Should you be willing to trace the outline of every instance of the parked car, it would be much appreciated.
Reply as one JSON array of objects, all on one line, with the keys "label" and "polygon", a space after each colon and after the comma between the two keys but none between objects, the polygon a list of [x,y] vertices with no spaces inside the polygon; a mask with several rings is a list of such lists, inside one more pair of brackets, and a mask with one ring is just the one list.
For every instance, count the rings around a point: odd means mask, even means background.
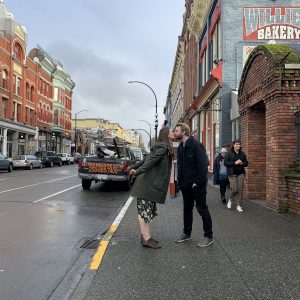
[{"label": "parked car", "polygon": [[61,157],[57,156],[55,152],[53,151],[38,151],[34,154],[41,162],[42,160],[43,166],[53,167],[55,165],[62,166],[62,161]]},{"label": "parked car", "polygon": [[81,158],[81,154],[77,152],[76,153],[72,153],[74,154],[72,155],[74,159],[74,162],[77,163],[78,163],[79,159]]},{"label": "parked car", "polygon": [[70,165],[70,164],[74,164],[74,156],[73,158],[70,154],[66,153],[57,153],[57,154],[61,159],[64,165],[65,164]]},{"label": "parked car", "polygon": [[0,170],[7,170],[8,172],[12,172],[13,168],[13,163],[8,159],[1,153],[0,154]]},{"label": "parked car", "polygon": [[42,161],[37,158],[36,156],[28,154],[24,155],[15,155],[12,161],[14,170],[16,168],[24,168],[32,170],[34,168],[42,168],[43,166],[43,165]]}]

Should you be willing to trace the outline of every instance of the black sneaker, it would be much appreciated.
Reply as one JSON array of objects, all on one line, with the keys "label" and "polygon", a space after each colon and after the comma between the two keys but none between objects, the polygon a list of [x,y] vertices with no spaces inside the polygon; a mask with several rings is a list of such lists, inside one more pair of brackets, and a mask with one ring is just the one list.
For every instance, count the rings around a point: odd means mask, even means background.
[{"label": "black sneaker", "polygon": [[226,198],[222,198],[221,201],[224,205],[225,205],[227,201],[226,202]]},{"label": "black sneaker", "polygon": [[206,237],[196,245],[199,247],[206,247],[212,244],[213,242],[214,244],[214,239],[212,238],[208,238]]},{"label": "black sneaker", "polygon": [[184,234],[182,234],[179,239],[178,239],[174,242],[179,243],[181,243],[187,241],[191,239],[191,236]]}]

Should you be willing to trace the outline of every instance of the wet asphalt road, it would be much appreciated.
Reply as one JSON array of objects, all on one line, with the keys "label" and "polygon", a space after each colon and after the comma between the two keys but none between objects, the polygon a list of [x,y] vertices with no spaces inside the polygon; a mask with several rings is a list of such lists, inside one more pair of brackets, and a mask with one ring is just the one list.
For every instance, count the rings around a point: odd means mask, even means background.
[{"label": "wet asphalt road", "polygon": [[18,170],[11,173],[0,172],[0,299],[47,299],[61,282],[83,251],[80,247],[86,238],[93,238],[108,226],[113,216],[123,203],[127,200],[129,193],[125,191],[119,186],[92,185],[91,191],[82,191],[81,182],[77,175],[77,165],[31,170]]}]

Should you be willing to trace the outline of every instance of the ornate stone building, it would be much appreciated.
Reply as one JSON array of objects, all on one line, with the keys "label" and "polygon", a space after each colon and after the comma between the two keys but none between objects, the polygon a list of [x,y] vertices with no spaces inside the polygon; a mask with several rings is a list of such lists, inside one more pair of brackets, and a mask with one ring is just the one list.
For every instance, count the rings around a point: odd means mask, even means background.
[{"label": "ornate stone building", "polygon": [[[63,70],[62,66],[59,62],[55,62],[41,47],[31,50],[28,56],[26,56],[27,38],[27,32],[25,27],[15,22],[12,14],[7,11],[3,1],[0,2],[0,70],[1,74],[0,97],[0,152],[9,157],[13,157],[15,154],[32,153],[39,149],[52,150],[59,152],[71,152],[71,125],[72,91],[74,87],[74,83],[69,75]],[[55,109],[57,102],[54,98],[55,87],[61,88],[60,92],[59,107],[59,114],[54,119]],[[58,119],[57,123],[53,124]]]}]

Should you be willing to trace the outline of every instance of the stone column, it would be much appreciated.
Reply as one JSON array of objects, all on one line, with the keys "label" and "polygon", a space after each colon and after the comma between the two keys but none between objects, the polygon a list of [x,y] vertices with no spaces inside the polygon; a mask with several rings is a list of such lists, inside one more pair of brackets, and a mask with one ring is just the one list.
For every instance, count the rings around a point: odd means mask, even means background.
[{"label": "stone column", "polygon": [[7,156],[7,129],[5,129],[7,128],[3,129],[3,145],[2,154],[5,156]]},{"label": "stone column", "polygon": [[12,137],[12,157],[13,157],[18,154],[18,141],[19,133],[18,131],[14,131]]}]

